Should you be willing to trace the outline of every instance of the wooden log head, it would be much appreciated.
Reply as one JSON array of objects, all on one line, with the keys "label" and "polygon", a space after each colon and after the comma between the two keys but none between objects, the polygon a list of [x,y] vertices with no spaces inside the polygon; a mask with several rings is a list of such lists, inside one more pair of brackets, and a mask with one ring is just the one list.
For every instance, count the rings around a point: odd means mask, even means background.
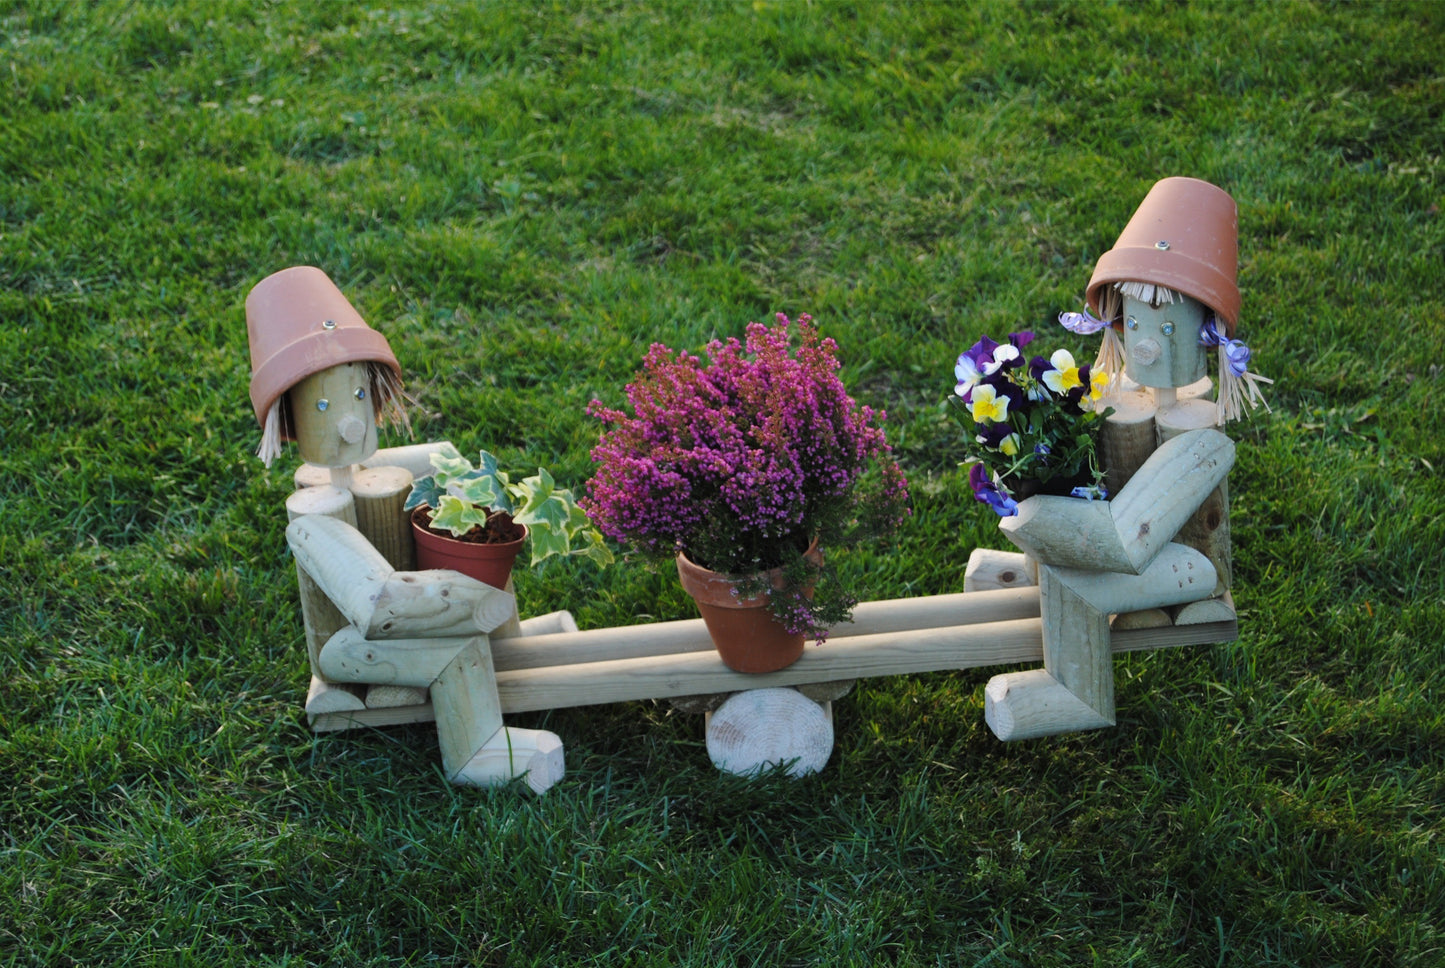
[{"label": "wooden log head", "polygon": [[371,457],[377,449],[377,428],[373,413],[368,365],[362,363],[344,363],[305,377],[288,391],[287,398],[294,431],[301,457],[310,464],[331,468],[351,466]]},{"label": "wooden log head", "polygon": [[1123,299],[1125,362],[1125,374],[1141,386],[1160,388],[1186,387],[1205,377],[1208,358],[1207,348],[1200,343],[1200,330],[1209,311],[1202,303],[1188,296],[1177,295],[1174,302],[1151,303],[1125,295]]},{"label": "wooden log head", "polygon": [[[300,438],[296,418],[303,417],[292,404],[290,391],[309,379],[346,364],[361,364],[365,377],[358,382],[349,370],[343,380],[365,390],[367,424],[382,419],[406,426],[406,416],[400,404],[403,397],[400,368],[384,336],[371,329],[322,270],[303,266],[279,271],[258,283],[245,300],[252,369],[250,396],[263,436],[259,455],[268,465],[279,455],[283,441]],[[366,433],[348,425],[342,428],[358,442],[346,441],[351,449],[360,450]],[[358,462],[337,457],[324,460],[306,459],[332,468]],[[323,395],[308,388],[308,399],[320,399]],[[324,398],[335,404],[330,386]],[[374,436],[366,457],[375,451]]]}]

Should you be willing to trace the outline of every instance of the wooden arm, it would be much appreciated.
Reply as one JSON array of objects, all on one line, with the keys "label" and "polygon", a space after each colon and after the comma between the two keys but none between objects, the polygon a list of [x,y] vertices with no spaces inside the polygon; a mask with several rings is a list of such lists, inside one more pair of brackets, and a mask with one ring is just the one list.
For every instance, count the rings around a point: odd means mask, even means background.
[{"label": "wooden arm", "polygon": [[509,619],[515,606],[512,595],[450,570],[396,572],[379,552],[353,527],[331,518],[307,515],[295,519],[287,528],[287,539],[298,563],[342,613],[368,639],[462,636],[489,632]]}]

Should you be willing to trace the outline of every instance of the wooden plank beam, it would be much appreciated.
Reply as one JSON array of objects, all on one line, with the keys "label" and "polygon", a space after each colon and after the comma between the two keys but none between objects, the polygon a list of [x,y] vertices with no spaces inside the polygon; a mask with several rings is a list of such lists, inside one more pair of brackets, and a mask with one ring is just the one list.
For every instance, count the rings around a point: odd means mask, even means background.
[{"label": "wooden plank beam", "polygon": [[[1235,641],[1239,634],[1236,620],[1184,626],[1171,626],[1113,631],[1109,639],[1113,654]],[[708,670],[710,681],[727,681],[728,687],[715,692],[729,692],[759,687],[758,677],[732,673],[715,656],[703,650],[678,655],[702,657],[690,668],[681,668],[669,661],[660,661],[657,667],[666,688],[634,689],[632,693],[654,692],[659,694],[629,695],[624,699],[657,699],[693,694],[689,684],[674,691],[668,675],[687,675],[700,666]],[[316,733],[366,726],[377,727],[433,720],[432,706],[428,705],[401,709],[370,709],[324,714],[310,718],[310,726]],[[956,656],[953,668],[964,669],[996,664],[1037,664],[1043,661],[1041,626],[1035,621],[1039,634],[1029,640],[1000,643],[995,655]],[[583,687],[555,706],[537,706],[531,686],[498,690],[504,715],[549,708],[568,708],[625,700],[609,698],[593,699]],[[805,678],[829,682],[841,676],[835,669],[848,667],[842,656],[830,666],[826,655],[841,639],[816,649],[810,648],[799,662],[809,662],[805,669],[818,671]],[[510,673],[499,670],[499,679],[504,681]],[[656,688],[659,676],[648,680]],[[714,666],[702,661],[710,658]]]},{"label": "wooden plank beam", "polygon": [[[499,672],[714,650],[712,642],[700,618],[692,620],[490,639],[493,660]],[[853,621],[836,626],[830,633],[829,644],[861,635],[881,635],[925,628],[978,624],[1034,617],[1039,614],[1039,596],[1036,588],[1006,589],[864,603],[855,608]],[[318,658],[319,668],[331,681],[427,687],[471,637],[465,635],[373,641],[354,626],[347,626],[325,643]]]}]

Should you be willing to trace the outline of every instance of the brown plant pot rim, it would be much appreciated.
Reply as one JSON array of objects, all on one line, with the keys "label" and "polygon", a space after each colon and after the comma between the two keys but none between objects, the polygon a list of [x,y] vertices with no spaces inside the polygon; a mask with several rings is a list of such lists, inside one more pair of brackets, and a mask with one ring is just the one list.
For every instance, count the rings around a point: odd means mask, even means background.
[{"label": "brown plant pot rim", "polygon": [[414,510],[411,522],[418,568],[423,570],[436,569],[454,570],[498,589],[505,589],[516,559],[521,552],[529,532],[525,525],[517,525],[522,531],[521,537],[505,542],[477,542],[453,538],[448,532],[440,532],[426,526],[424,518],[419,520]]}]

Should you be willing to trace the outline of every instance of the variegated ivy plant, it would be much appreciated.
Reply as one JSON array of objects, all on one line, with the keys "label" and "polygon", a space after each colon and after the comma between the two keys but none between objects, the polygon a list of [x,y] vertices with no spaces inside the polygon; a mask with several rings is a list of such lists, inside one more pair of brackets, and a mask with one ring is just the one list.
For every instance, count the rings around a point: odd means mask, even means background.
[{"label": "variegated ivy plant", "polygon": [[426,504],[432,528],[460,537],[480,526],[484,527],[490,518],[501,513],[529,529],[532,566],[551,556],[581,555],[605,566],[613,561],[613,555],[569,489],[557,487],[551,473],[540,467],[537,474],[514,483],[500,468],[496,457],[483,449],[476,467],[448,442],[430,457],[435,473],[416,481],[404,506],[408,511]]}]

